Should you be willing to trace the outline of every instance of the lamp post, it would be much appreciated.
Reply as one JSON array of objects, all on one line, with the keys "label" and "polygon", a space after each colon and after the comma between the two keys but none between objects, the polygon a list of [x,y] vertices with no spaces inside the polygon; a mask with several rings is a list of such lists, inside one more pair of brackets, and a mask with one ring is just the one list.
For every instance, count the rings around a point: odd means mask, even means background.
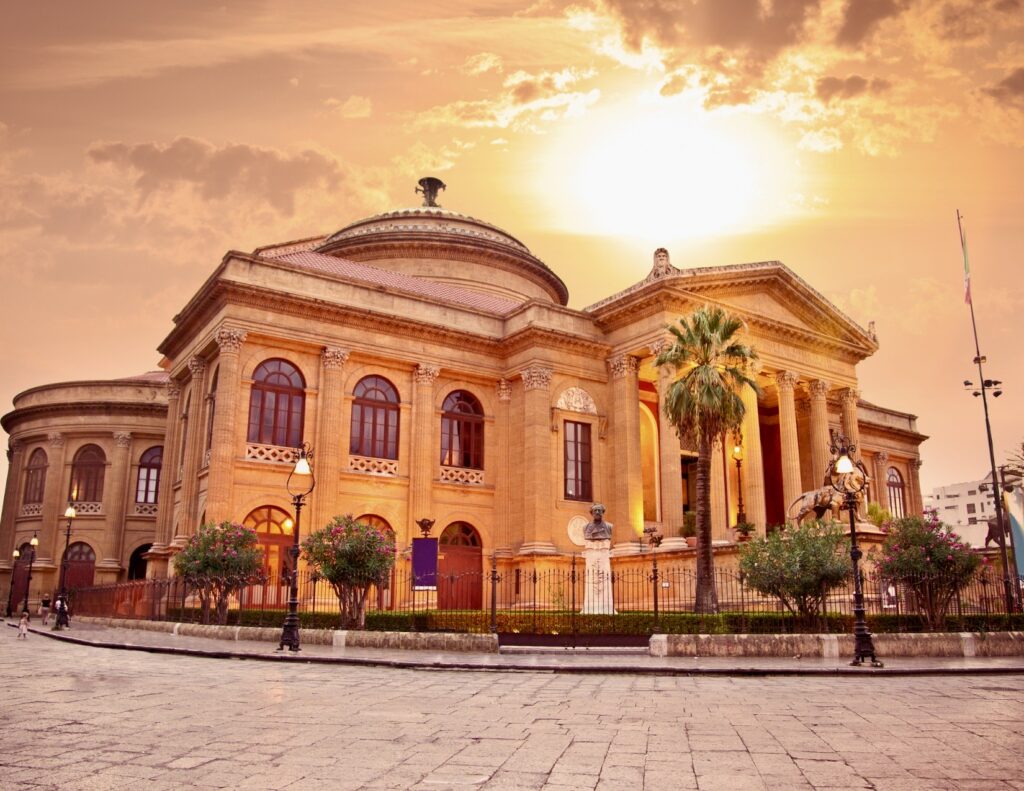
[{"label": "lamp post", "polygon": [[29,611],[29,600],[32,577],[32,569],[36,553],[36,548],[39,543],[37,535],[35,532],[30,542],[28,575],[26,584],[26,588],[23,612]]},{"label": "lamp post", "polygon": [[738,508],[737,513],[737,525],[747,522],[744,510],[742,476],[741,470],[743,454],[742,443],[742,436],[739,436],[733,450],[732,455],[736,463],[737,475]]},{"label": "lamp post", "polygon": [[8,601],[6,611],[6,617],[11,617],[13,613],[13,603],[14,581],[15,572],[20,556],[20,552],[16,547],[12,553],[12,568]]},{"label": "lamp post", "polygon": [[830,448],[832,455],[826,474],[831,486],[844,497],[843,505],[849,512],[851,548],[850,554],[854,579],[855,655],[850,665],[859,666],[865,659],[870,658],[872,667],[882,667],[883,663],[876,659],[871,632],[866,624],[862,580],[859,565],[862,554],[857,542],[855,515],[857,504],[857,495],[865,489],[869,476],[861,460],[853,461],[850,455],[857,449],[846,437],[837,432],[832,435]]},{"label": "lamp post", "polygon": [[69,625],[69,618],[67,602],[66,580],[68,560],[68,555],[72,526],[72,520],[77,516],[73,502],[69,504],[63,516],[67,519],[65,548],[62,558],[60,576],[59,592],[56,604],[57,614],[54,630],[60,630]]},{"label": "lamp post", "polygon": [[290,651],[296,652],[300,650],[299,621],[297,610],[298,604],[298,562],[300,551],[300,515],[305,499],[313,490],[316,484],[311,465],[313,453],[307,442],[298,448],[298,459],[288,477],[286,486],[295,510],[293,541],[290,551],[292,562],[288,608],[288,613],[284,621],[282,634],[278,650],[283,650],[287,644]]}]

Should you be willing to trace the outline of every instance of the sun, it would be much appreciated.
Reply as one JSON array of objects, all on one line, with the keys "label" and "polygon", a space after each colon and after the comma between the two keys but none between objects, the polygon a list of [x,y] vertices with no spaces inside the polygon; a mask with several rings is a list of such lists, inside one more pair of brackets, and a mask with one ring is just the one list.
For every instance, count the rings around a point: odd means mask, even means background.
[{"label": "sun", "polygon": [[799,170],[782,142],[755,118],[733,114],[712,114],[697,108],[674,105],[658,107],[631,104],[588,115],[586,124],[577,123],[550,146],[546,173],[553,184],[546,194],[558,196],[550,217],[562,230],[653,239],[682,239],[754,230],[777,221],[791,211],[789,195],[799,193]]}]

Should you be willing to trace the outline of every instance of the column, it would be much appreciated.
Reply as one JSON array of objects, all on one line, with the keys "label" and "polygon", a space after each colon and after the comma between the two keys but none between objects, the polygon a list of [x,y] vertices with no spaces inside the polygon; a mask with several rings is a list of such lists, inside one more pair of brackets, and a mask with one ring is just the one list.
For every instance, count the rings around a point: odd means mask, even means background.
[{"label": "column", "polygon": [[497,413],[495,417],[495,428],[496,436],[493,446],[496,450],[494,463],[485,462],[488,468],[487,474],[494,483],[496,489],[495,500],[497,508],[495,515],[495,552],[504,555],[511,554],[510,514],[511,508],[511,482],[512,467],[510,453],[510,405],[512,394],[512,384],[509,380],[501,379],[497,382]]},{"label": "column", "polygon": [[174,502],[174,487],[178,454],[178,432],[180,401],[180,386],[172,380],[167,383],[166,392],[168,403],[167,416],[162,457],[162,467],[158,487],[158,507],[155,525],[155,539],[152,547],[147,555],[147,578],[162,578],[167,576],[168,552],[173,522]]},{"label": "column", "polygon": [[875,495],[874,500],[884,509],[888,509],[888,499],[887,478],[889,459],[889,454],[885,451],[881,451],[875,454],[874,463],[875,470],[871,488]]},{"label": "column", "polygon": [[316,495],[314,523],[306,532],[326,526],[334,516],[342,512],[338,499],[339,480],[343,457],[347,457],[347,449],[341,448],[343,416],[343,381],[344,367],[349,355],[349,351],[334,347],[324,347],[321,352],[321,382],[319,404],[320,413],[314,460],[318,485]]},{"label": "column", "polygon": [[[20,441],[11,439],[7,450],[8,470],[2,510],[0,517],[0,535],[3,539],[0,543],[0,569],[8,570],[12,568],[12,554],[15,544],[15,522],[20,505],[19,490],[19,483],[23,470],[24,446]],[[3,586],[2,590],[6,593],[9,589]]]},{"label": "column", "polygon": [[727,472],[723,450],[723,444],[720,438],[712,442],[710,475],[711,473],[710,501],[711,515],[711,528],[712,540],[727,540],[729,524],[727,508],[727,483],[726,476]]},{"label": "column", "polygon": [[[664,408],[673,379],[673,372],[670,366],[661,366],[658,373],[659,413],[658,417],[659,439],[661,506],[661,517],[663,536],[668,537],[678,537],[683,523],[683,505],[680,451],[680,441],[676,430],[665,414]],[[652,353],[657,356],[668,342],[660,341],[657,349],[652,346]]]},{"label": "column", "polygon": [[237,414],[239,409],[240,383],[239,353],[247,334],[242,330],[220,327],[213,337],[219,348],[217,388],[212,406],[214,412],[209,467],[208,471],[206,508],[208,520],[219,523],[237,517],[232,510],[233,481],[237,442]]},{"label": "column", "polygon": [[192,378],[190,386],[191,396],[189,403],[190,414],[182,417],[187,421],[184,440],[185,446],[182,475],[181,500],[182,504],[179,523],[174,540],[175,544],[182,545],[187,538],[194,533],[200,515],[197,513],[198,501],[198,473],[203,452],[203,443],[202,406],[205,395],[205,361],[197,356],[190,359],[188,365]]},{"label": "column", "polygon": [[132,434],[125,432],[114,432],[115,446],[109,474],[108,484],[105,488],[103,509],[106,516],[106,529],[104,552],[105,556],[97,564],[99,579],[107,583],[115,582],[121,569],[121,556],[125,526],[128,475],[130,470],[130,450],[132,442]]},{"label": "column", "polygon": [[624,354],[609,358],[608,364],[612,379],[612,440],[610,444],[614,501],[607,507],[614,526],[613,545],[626,544],[630,551],[636,550],[638,537],[643,535],[643,490],[639,414],[638,361],[636,357]]},{"label": "column", "polygon": [[60,531],[58,527],[69,500],[68,492],[69,478],[65,473],[66,457],[65,436],[57,431],[47,435],[50,445],[40,526],[43,533],[40,537],[39,557],[53,559],[59,563],[63,555],[64,546],[60,539]]},{"label": "column", "polygon": [[781,452],[784,508],[788,509],[801,495],[801,477],[794,394],[794,389],[798,379],[795,373],[788,371],[779,371],[776,375],[779,403],[779,424]]},{"label": "column", "polygon": [[[551,540],[551,516],[553,503],[551,438],[550,391],[553,369],[539,365],[533,365],[521,372],[524,389],[523,452],[523,473],[522,480],[524,507],[524,541],[520,549],[520,554],[553,554],[557,551]],[[592,453],[597,454],[594,446]]]},{"label": "column", "polygon": [[[416,521],[423,518],[435,518],[432,501],[434,472],[439,462],[432,454],[435,431],[434,422],[434,383],[439,373],[439,367],[420,363],[414,372],[414,387],[412,416],[413,430],[411,446],[412,462],[410,473],[410,497],[408,535],[412,537],[420,534]],[[443,529],[444,525],[437,525],[437,530]]]},{"label": "column", "polygon": [[819,488],[825,486],[825,474],[830,458],[829,442],[830,438],[828,422],[827,395],[829,388],[829,383],[822,380],[813,380],[808,385],[810,408],[810,431],[812,483],[814,488]]},{"label": "column", "polygon": [[742,427],[743,447],[742,473],[743,481],[744,508],[748,521],[756,526],[758,535],[766,535],[766,513],[763,458],[760,432],[758,398],[756,391],[747,385],[740,391],[745,410]]},{"label": "column", "polygon": [[920,469],[923,463],[919,457],[911,459],[909,463],[910,475],[909,481],[911,486],[912,493],[908,505],[910,509],[910,515],[923,515],[923,497],[920,482]]},{"label": "column", "polygon": [[844,434],[851,443],[856,446],[856,457],[861,458],[857,406],[860,395],[859,391],[854,388],[845,388],[839,392],[842,411],[842,425]]}]

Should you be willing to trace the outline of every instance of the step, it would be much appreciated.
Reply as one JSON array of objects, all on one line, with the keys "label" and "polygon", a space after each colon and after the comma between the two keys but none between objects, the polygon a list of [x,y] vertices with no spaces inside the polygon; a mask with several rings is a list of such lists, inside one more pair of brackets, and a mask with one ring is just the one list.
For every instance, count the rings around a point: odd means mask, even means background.
[{"label": "step", "polygon": [[525,645],[504,645],[499,648],[499,654],[533,654],[556,655],[575,654],[598,655],[620,655],[647,656],[651,654],[648,647],[624,646],[533,646]]}]

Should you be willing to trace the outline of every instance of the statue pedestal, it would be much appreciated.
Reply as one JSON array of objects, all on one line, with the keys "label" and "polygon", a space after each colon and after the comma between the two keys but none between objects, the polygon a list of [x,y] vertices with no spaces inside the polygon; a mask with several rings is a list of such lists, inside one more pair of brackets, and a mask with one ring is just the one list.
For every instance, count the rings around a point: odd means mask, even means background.
[{"label": "statue pedestal", "polygon": [[610,561],[611,540],[592,541],[587,539],[583,555],[585,561],[584,604],[580,614],[615,614]]}]

